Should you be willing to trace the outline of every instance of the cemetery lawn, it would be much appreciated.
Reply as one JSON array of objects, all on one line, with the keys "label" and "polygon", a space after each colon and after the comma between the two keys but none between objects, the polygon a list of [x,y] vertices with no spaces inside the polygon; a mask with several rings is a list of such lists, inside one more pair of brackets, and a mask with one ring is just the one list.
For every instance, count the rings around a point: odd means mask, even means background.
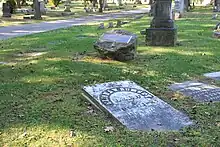
[{"label": "cemetery lawn", "polygon": [[[167,86],[176,82],[183,82],[187,80],[200,80],[220,86],[220,82],[216,82],[203,78],[203,73],[215,71],[220,71],[220,40],[212,38],[212,32],[214,27],[218,20],[211,20],[212,15],[211,9],[201,8],[185,14],[185,17],[175,22],[178,27],[178,41],[180,41],[180,46],[172,47],[154,47],[144,46],[144,37],[139,34],[139,31],[146,28],[150,22],[151,18],[145,17],[141,19],[125,25],[123,28],[139,35],[139,39],[138,56],[136,60],[122,63],[124,62],[113,61],[108,59],[104,60],[100,59],[93,48],[93,43],[104,30],[97,30],[97,26],[81,26],[6,40],[0,42],[0,146],[109,146],[220,146],[220,103],[197,103],[191,98],[185,97],[180,94],[169,91]],[[115,122],[101,112],[94,110],[81,94],[81,86],[112,81],[125,80],[129,80],[134,81],[177,109],[185,113],[193,120],[195,125],[191,127],[183,129],[178,132],[158,132],[152,131],[148,132],[130,131]],[[105,126],[113,126],[115,131],[105,132]]]}]

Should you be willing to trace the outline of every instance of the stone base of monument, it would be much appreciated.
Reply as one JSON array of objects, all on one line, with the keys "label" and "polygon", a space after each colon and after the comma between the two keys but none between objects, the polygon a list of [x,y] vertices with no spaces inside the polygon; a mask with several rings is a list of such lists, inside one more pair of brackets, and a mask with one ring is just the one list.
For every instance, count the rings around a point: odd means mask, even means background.
[{"label": "stone base of monument", "polygon": [[146,44],[152,46],[174,46],[176,45],[177,37],[177,29],[175,28],[149,28],[147,29],[146,30]]},{"label": "stone base of monument", "polygon": [[3,13],[2,17],[11,17],[11,13]]},{"label": "stone base of monument", "polygon": [[126,31],[122,30],[115,30],[113,31],[112,31],[104,33],[94,45],[94,47],[101,55],[103,57],[111,58],[115,60],[124,61],[133,60],[136,56],[137,41],[137,37],[136,35]]},{"label": "stone base of monument", "polygon": [[103,111],[114,118],[129,129],[132,130],[139,130],[152,131],[154,130],[159,131],[174,130],[178,130],[186,126],[192,125],[193,123],[188,116],[172,107],[172,106],[155,96],[151,93],[135,83],[131,81],[116,81],[118,82],[113,82],[98,84],[91,86],[87,86],[83,87],[83,94],[94,106]]}]

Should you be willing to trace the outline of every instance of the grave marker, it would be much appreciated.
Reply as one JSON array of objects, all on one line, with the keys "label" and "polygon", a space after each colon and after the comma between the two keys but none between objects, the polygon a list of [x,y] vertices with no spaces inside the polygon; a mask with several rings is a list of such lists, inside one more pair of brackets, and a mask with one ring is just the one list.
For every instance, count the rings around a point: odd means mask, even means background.
[{"label": "grave marker", "polygon": [[136,57],[137,39],[137,37],[135,34],[128,32],[124,30],[114,30],[105,33],[95,42],[94,47],[100,54],[102,57],[106,57],[121,61],[125,61],[132,60]]},{"label": "grave marker", "polygon": [[180,92],[186,96],[190,96],[191,97],[197,101],[202,102],[211,102],[220,101],[220,88],[213,85],[210,85],[203,83],[195,81],[188,81],[181,83],[177,83],[170,86],[169,89]]},{"label": "grave marker", "polygon": [[88,100],[92,103],[97,107],[106,112],[112,116],[129,129],[134,130],[156,130],[160,131],[165,130],[178,130],[185,126],[191,125],[192,123],[188,117],[184,114],[180,112],[148,91],[131,81],[120,81],[116,82],[112,82],[94,85],[95,86],[86,86],[82,88]]},{"label": "grave marker", "polygon": [[205,77],[210,78],[216,80],[220,80],[220,72],[211,72],[213,73],[208,73],[204,74]]}]

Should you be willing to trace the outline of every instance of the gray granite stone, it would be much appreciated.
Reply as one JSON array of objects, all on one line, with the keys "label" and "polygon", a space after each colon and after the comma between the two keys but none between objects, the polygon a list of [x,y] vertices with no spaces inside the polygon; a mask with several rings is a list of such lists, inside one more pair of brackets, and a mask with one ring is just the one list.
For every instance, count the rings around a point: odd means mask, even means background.
[{"label": "gray granite stone", "polygon": [[216,86],[212,85],[210,85],[203,83],[195,81],[188,81],[181,83],[177,83],[170,86],[169,89],[180,92],[186,96],[190,96],[191,97],[197,101],[202,102],[213,102],[220,101],[220,88]]},{"label": "gray granite stone", "polygon": [[87,99],[97,107],[106,112],[112,116],[121,123],[129,129],[134,130],[155,130],[159,131],[172,130],[178,130],[185,126],[191,125],[192,121],[184,114],[177,110],[148,91],[131,81],[119,81],[115,82],[112,82],[94,85],[95,86],[87,86],[83,87],[84,94],[85,94]]},{"label": "gray granite stone", "polygon": [[135,34],[128,32],[124,30],[115,30],[104,33],[96,42],[95,41],[94,47],[100,54],[103,58],[104,57],[110,58],[115,60],[124,61],[133,60],[136,56],[137,41],[137,37]]},{"label": "gray granite stone", "polygon": [[146,45],[159,46],[174,46],[176,45],[177,35],[177,31],[175,27],[174,26],[174,22],[172,19],[172,0],[156,0],[155,4],[154,17],[152,20],[150,27],[151,28],[146,29]]},{"label": "gray granite stone", "polygon": [[204,74],[205,77],[210,78],[216,80],[220,80],[220,72],[211,72],[213,73],[208,73]]}]

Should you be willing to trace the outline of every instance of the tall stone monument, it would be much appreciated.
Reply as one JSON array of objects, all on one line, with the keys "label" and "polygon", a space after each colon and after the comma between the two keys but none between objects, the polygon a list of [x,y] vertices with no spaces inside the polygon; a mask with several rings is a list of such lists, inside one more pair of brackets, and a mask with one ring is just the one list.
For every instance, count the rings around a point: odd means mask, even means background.
[{"label": "tall stone monument", "polygon": [[9,2],[8,1],[5,3],[3,3],[2,13],[3,12],[2,18],[3,17],[11,17],[11,14],[12,8]]},{"label": "tall stone monument", "polygon": [[147,45],[158,46],[173,46],[176,44],[177,36],[176,29],[174,26],[174,22],[172,19],[172,11],[171,4],[172,0],[156,0],[155,5],[155,13],[153,19],[151,23],[150,28],[146,29],[146,43]]}]

